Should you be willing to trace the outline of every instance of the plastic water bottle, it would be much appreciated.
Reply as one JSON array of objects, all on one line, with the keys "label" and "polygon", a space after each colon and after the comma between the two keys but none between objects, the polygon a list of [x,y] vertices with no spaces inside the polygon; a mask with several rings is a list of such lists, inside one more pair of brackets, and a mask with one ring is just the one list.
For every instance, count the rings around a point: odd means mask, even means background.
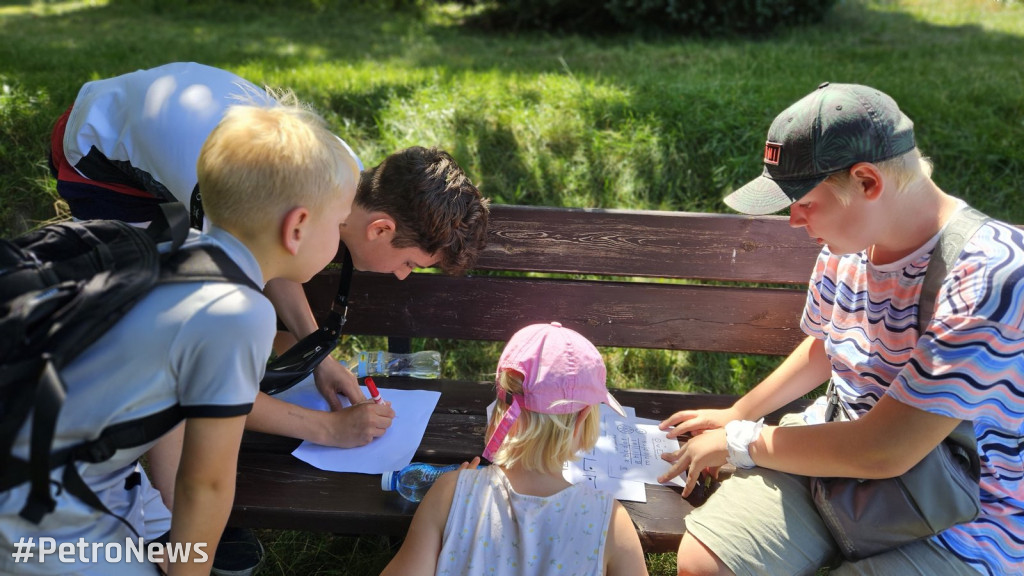
[{"label": "plastic water bottle", "polygon": [[401,376],[425,379],[436,379],[440,377],[441,354],[436,351],[423,351],[405,354],[382,351],[358,352],[357,358],[348,362],[347,366],[360,378],[368,376]]},{"label": "plastic water bottle", "polygon": [[426,493],[439,476],[449,471],[458,469],[460,465],[456,464],[445,466],[439,466],[415,462],[398,471],[388,472],[382,475],[381,487],[385,491],[396,491],[406,499],[412,502],[420,502]]}]

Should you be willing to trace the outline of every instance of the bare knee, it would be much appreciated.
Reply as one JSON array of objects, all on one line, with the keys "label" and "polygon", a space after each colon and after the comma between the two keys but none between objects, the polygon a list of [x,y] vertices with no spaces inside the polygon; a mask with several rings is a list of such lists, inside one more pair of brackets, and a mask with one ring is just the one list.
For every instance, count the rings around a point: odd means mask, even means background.
[{"label": "bare knee", "polygon": [[677,570],[678,576],[732,576],[733,572],[707,547],[688,532],[686,532],[681,540],[677,557]]}]

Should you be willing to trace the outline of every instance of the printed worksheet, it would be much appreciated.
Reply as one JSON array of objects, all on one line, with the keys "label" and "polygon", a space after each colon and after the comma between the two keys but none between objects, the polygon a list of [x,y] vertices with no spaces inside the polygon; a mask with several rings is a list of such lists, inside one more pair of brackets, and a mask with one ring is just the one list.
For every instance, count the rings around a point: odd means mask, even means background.
[{"label": "printed worksheet", "polygon": [[[577,461],[567,463],[563,470],[563,476],[571,483],[586,482],[600,489],[612,492],[618,500],[646,502],[645,483],[658,484],[657,477],[669,470],[669,463],[661,459],[661,454],[677,450],[679,445],[677,440],[667,438],[667,433],[658,429],[658,421],[637,418],[632,408],[626,408],[628,417],[624,418],[602,404],[601,433],[597,443],[591,451],[581,452]],[[683,482],[678,477],[668,483],[682,486]]]}]

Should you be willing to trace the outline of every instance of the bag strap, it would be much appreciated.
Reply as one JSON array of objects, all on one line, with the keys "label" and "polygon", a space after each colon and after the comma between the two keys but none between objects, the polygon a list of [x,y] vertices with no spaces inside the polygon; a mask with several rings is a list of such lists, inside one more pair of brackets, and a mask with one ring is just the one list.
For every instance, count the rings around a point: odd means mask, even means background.
[{"label": "bag strap", "polygon": [[959,257],[966,243],[980,227],[990,220],[988,216],[975,209],[968,206],[954,214],[941,233],[937,244],[931,254],[918,304],[918,319],[919,332],[923,335],[934,314],[935,300],[949,269]]},{"label": "bag strap", "polygon": [[221,249],[214,246],[204,245],[173,252],[162,262],[159,283],[214,282],[222,282],[238,284],[247,286],[258,292],[262,293],[262,289]]},{"label": "bag strap", "polygon": [[268,363],[264,376],[260,383],[260,391],[270,395],[276,395],[291,388],[306,378],[333,350],[337,345],[347,316],[349,295],[354,268],[350,253],[346,249],[337,293],[328,317],[323,325]]},{"label": "bag strap", "polygon": [[338,290],[328,320],[328,324],[333,324],[339,335],[347,317],[349,297],[354,268],[350,252],[346,249],[341,272]]},{"label": "bag strap", "polygon": [[183,244],[189,234],[189,211],[182,202],[168,202],[159,204],[160,216],[152,221],[146,230],[153,240],[158,243],[169,240],[171,241],[171,251],[176,252]]},{"label": "bag strap", "polygon": [[[33,421],[30,440],[30,463],[29,469],[30,493],[19,515],[37,525],[47,513],[54,511],[56,503],[50,492],[50,469],[65,464],[64,485],[68,491],[95,509],[118,518],[134,532],[134,528],[119,516],[109,511],[78,474],[75,461],[100,462],[110,458],[117,449],[137,446],[157,438],[181,421],[180,409],[166,410],[142,421],[128,422],[103,431],[97,439],[51,455],[51,450],[58,414],[65,400],[65,387],[52,358],[44,355],[35,396]],[[160,205],[165,218],[155,220],[147,231],[156,242],[170,234],[171,252],[161,264],[159,283],[211,282],[225,282],[246,285],[258,292],[263,292],[222,249],[212,246],[199,246],[192,249],[178,250],[188,235],[187,212],[178,202],[176,207],[163,209],[167,204]]]},{"label": "bag strap", "polygon": [[[937,295],[949,270],[960,256],[965,245],[981,227],[991,220],[986,214],[968,206],[955,213],[943,230],[939,240],[931,255],[918,304],[918,320],[919,332],[923,336],[933,316]],[[977,482],[980,478],[980,463],[977,451],[977,440],[972,421],[962,420],[945,440],[946,444],[958,448],[955,453],[967,462],[969,472]]]},{"label": "bag strap", "polygon": [[58,414],[65,400],[64,385],[51,359],[47,353],[43,358],[43,366],[38,378],[35,394],[34,411],[30,439],[30,461],[37,464],[30,469],[30,492],[24,507],[20,512],[20,516],[36,524],[40,522],[43,516],[53,511],[56,504],[50,493],[49,467],[44,464],[49,460]]}]

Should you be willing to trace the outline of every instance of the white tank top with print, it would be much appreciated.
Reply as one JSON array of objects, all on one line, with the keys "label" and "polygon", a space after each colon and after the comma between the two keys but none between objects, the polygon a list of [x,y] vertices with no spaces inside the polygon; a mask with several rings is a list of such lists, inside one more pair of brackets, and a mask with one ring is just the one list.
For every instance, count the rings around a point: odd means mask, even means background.
[{"label": "white tank top with print", "polygon": [[574,485],[546,498],[516,493],[498,465],[460,472],[445,529],[436,575],[456,575],[591,575],[603,573],[604,552],[614,499],[610,494],[584,485]]}]

